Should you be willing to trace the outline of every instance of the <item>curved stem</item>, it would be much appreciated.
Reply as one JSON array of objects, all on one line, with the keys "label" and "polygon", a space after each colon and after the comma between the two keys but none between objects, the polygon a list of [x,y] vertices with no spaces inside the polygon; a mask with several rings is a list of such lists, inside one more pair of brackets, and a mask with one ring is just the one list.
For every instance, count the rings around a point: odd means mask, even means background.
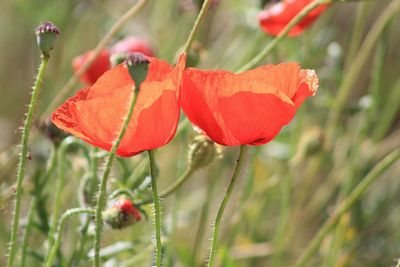
[{"label": "curved stem", "polygon": [[154,152],[153,150],[149,150],[148,152],[150,164],[151,183],[152,187],[153,198],[154,208],[154,212],[155,218],[154,223],[155,227],[156,243],[156,253],[155,266],[157,267],[161,267],[162,263],[162,258],[161,229],[161,214],[158,194],[157,191],[157,185],[156,181],[157,177],[157,171],[154,158]]},{"label": "curved stem", "polygon": [[318,249],[320,245],[326,236],[339,220],[352,206],[354,204],[376,179],[394,163],[400,158],[400,149],[396,149],[379,162],[375,166],[365,177],[349,195],[341,202],[335,210],[330,218],[329,218],[318,232],[314,238],[301,255],[299,259],[295,265],[295,267],[302,267],[307,266],[307,264],[313,255]]},{"label": "curved stem", "polygon": [[66,220],[70,217],[74,215],[85,213],[94,214],[94,210],[93,209],[81,208],[76,208],[68,210],[61,216],[58,226],[55,241],[53,245],[51,247],[50,252],[45,265],[47,267],[51,267],[55,257],[58,249],[59,249],[61,242],[61,237]]},{"label": "curved stem", "polygon": [[364,65],[376,42],[383,31],[386,25],[400,10],[400,1],[392,1],[386,8],[374,24],[363,42],[347,72],[339,89],[335,99],[325,127],[327,129],[328,137],[331,139],[335,130],[348,97]]},{"label": "curved stem", "polygon": [[287,35],[291,29],[295,26],[306,16],[317,7],[322,4],[329,3],[331,0],[315,0],[309,4],[298,13],[286,26],[264,49],[236,72],[242,72],[250,69],[256,65],[270,53]]},{"label": "curved stem", "polygon": [[62,141],[60,145],[59,149],[54,152],[56,157],[55,161],[58,161],[57,168],[57,178],[55,190],[54,195],[54,202],[52,214],[52,218],[50,227],[48,235],[49,248],[48,255],[49,257],[50,249],[54,242],[54,235],[57,227],[59,214],[60,214],[60,210],[62,201],[61,196],[64,187],[65,175],[65,171],[66,153],[71,146],[75,145],[79,145],[83,150],[86,158],[89,162],[89,155],[86,148],[81,140],[73,136],[69,136]]},{"label": "curved stem", "polygon": [[184,52],[188,52],[194,39],[197,32],[201,23],[203,20],[208,10],[211,3],[211,0],[205,0],[198,15],[194,24],[192,28],[189,36],[185,44],[184,48]]},{"label": "curved stem", "polygon": [[109,44],[115,34],[135,15],[144,7],[148,0],[140,0],[133,6],[123,15],[119,19],[106,34],[93,51],[89,56],[85,62],[79,69],[68,81],[65,85],[54,98],[44,113],[45,116],[50,113],[69,95],[76,85],[80,78],[84,73],[91,65],[104,48]]},{"label": "curved stem", "polygon": [[215,255],[218,245],[218,238],[222,217],[225,209],[230,198],[232,194],[235,183],[240,174],[244,162],[247,146],[243,145],[240,148],[239,157],[237,161],[236,167],[225,195],[221,204],[218,211],[216,219],[215,218],[214,229],[212,239],[212,244],[209,256],[208,267],[213,266],[215,261]]},{"label": "curved stem", "polygon": [[7,263],[7,267],[11,267],[14,266],[14,260],[16,252],[16,242],[19,225],[22,191],[22,185],[25,173],[26,162],[28,157],[29,151],[28,142],[29,144],[29,137],[30,131],[32,126],[33,116],[36,110],[37,102],[40,91],[43,82],[45,70],[47,69],[49,57],[42,55],[39,69],[34,85],[32,89],[32,94],[28,109],[22,130],[21,147],[21,151],[19,159],[19,163],[17,172],[16,193],[13,213],[12,220],[12,226],[9,245],[9,250]]},{"label": "curved stem", "polygon": [[[163,191],[159,194],[159,198],[163,198],[168,196],[172,193],[179,189],[182,184],[192,175],[195,170],[196,169],[188,168],[187,168],[183,174],[169,187]],[[137,203],[138,206],[151,203],[152,201],[152,199],[148,199]]]},{"label": "curved stem", "polygon": [[100,254],[99,256],[100,249],[100,245],[101,233],[103,224],[102,215],[102,211],[105,205],[106,190],[108,177],[111,171],[111,167],[116,153],[120,143],[128,127],[131,118],[133,113],[134,107],[140,90],[133,88],[133,95],[132,100],[130,104],[129,109],[123,124],[122,128],[109,153],[106,161],[105,170],[101,179],[100,185],[98,193],[95,217],[95,226],[94,247],[95,251],[94,266],[99,267],[100,265]]}]

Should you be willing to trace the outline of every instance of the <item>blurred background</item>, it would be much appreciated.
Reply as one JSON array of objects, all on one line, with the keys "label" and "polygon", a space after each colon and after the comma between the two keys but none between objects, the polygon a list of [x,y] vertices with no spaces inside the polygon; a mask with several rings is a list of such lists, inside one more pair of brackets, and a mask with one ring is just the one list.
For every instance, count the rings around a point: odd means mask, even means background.
[{"label": "blurred background", "polygon": [[[308,29],[299,37],[285,39],[262,63],[297,61],[304,68],[315,69],[320,79],[320,86],[316,96],[307,100],[290,125],[286,126],[275,140],[264,146],[251,148],[245,171],[238,184],[224,217],[221,235],[220,266],[291,266],[338,204],[385,155],[400,145],[400,21],[398,16],[387,24],[357,76],[332,140],[333,145],[327,144],[325,122],[335,102],[338,89],[342,84],[365,37],[384,10],[393,0],[369,1],[334,4]],[[37,119],[72,75],[71,61],[74,57],[94,48],[107,31],[136,1],[87,1],[3,0],[0,4],[0,76],[1,86],[0,111],[0,254],[5,255],[8,242],[20,131],[40,53],[36,45],[35,27],[45,20],[53,21],[62,30],[52,53],[38,107]],[[396,163],[363,195],[324,240],[309,266],[392,266],[400,254],[400,163]],[[206,168],[195,172],[181,190],[163,201],[164,234],[168,244],[164,252],[164,266],[204,266],[209,249],[210,225],[214,219],[237,156],[238,148],[222,148],[221,156]],[[253,57],[272,40],[259,28],[257,16],[263,5],[262,1],[220,0],[212,6],[197,37],[200,60],[198,67],[208,69],[220,68],[235,71]],[[130,34],[149,41],[157,57],[173,62],[184,44],[198,12],[195,0],[164,0],[150,2],[115,37],[112,44]],[[151,266],[152,218],[122,230],[106,230],[103,237],[103,260],[110,266]],[[185,170],[188,146],[196,133],[189,126],[166,147],[157,150],[157,159],[160,171],[159,189],[166,188]],[[34,218],[35,225],[29,238],[28,266],[39,266],[46,250],[45,236],[56,176],[52,176],[41,191],[41,203]],[[34,189],[33,177],[45,165],[52,147],[50,141],[34,130],[31,137],[31,159],[24,192],[23,219],[27,213]],[[77,193],[81,179],[87,169],[86,161],[79,150],[68,155],[66,182],[63,194],[63,211],[80,205]],[[77,252],[80,219],[70,219],[63,236],[62,251],[58,257],[61,266],[78,266],[72,259]],[[124,160],[125,174],[117,165],[109,189],[111,193],[137,168],[144,155]],[[90,266],[90,241],[85,249],[88,254],[79,266]],[[150,208],[145,206],[145,210],[151,215]],[[141,193],[148,195],[144,188]]]}]

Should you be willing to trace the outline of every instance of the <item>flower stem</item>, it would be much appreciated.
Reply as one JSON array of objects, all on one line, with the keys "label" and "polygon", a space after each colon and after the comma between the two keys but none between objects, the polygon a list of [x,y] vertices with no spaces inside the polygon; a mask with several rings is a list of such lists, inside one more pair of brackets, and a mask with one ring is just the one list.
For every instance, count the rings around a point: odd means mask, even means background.
[{"label": "flower stem", "polygon": [[308,261],[310,260],[312,256],[318,249],[320,245],[326,236],[339,220],[352,206],[354,204],[376,179],[394,163],[400,158],[400,149],[396,149],[380,161],[375,166],[365,177],[349,195],[341,202],[335,210],[330,218],[329,218],[318,232],[314,238],[301,255],[299,259],[295,265],[295,267],[302,267],[307,266]]},{"label": "flower stem", "polygon": [[[195,170],[196,169],[188,168],[187,168],[183,174],[169,187],[160,193],[159,198],[163,198],[168,196],[172,193],[179,189],[182,184],[192,175]],[[137,205],[139,205],[148,204],[152,202],[152,199],[147,199],[140,202],[138,202]]]},{"label": "flower stem", "polygon": [[133,6],[123,15],[120,18],[112,27],[101,40],[82,66],[79,69],[68,81],[65,85],[54,98],[46,110],[43,114],[46,115],[50,113],[69,95],[76,85],[80,78],[84,73],[91,65],[97,57],[107,45],[111,42],[112,38],[116,35],[121,28],[126,25],[128,21],[142,9],[149,0],[140,0]]},{"label": "flower stem", "polygon": [[184,47],[184,52],[188,52],[194,39],[197,32],[201,23],[205,17],[211,3],[211,0],[205,0],[198,15],[187,40]]},{"label": "flower stem", "polygon": [[286,26],[264,49],[236,72],[242,72],[250,69],[256,65],[270,53],[287,35],[291,29],[295,26],[306,16],[312,11],[320,5],[326,3],[331,2],[328,0],[314,0],[300,11]]},{"label": "flower stem", "polygon": [[329,115],[325,129],[327,130],[329,140],[333,138],[334,133],[346,102],[357,79],[375,44],[376,43],[388,22],[400,11],[400,1],[392,1],[381,14],[372,27],[354,58],[344,78],[333,103],[332,109]]},{"label": "flower stem", "polygon": [[157,171],[155,163],[154,155],[154,151],[153,150],[149,150],[148,152],[150,164],[151,183],[152,187],[153,198],[154,208],[155,221],[154,222],[155,227],[156,243],[156,253],[155,266],[157,267],[161,267],[162,261],[162,255],[161,232],[161,214],[158,194],[157,191],[157,185],[156,181],[157,175]]},{"label": "flower stem", "polygon": [[32,124],[34,114],[36,109],[38,97],[41,89],[46,69],[47,69],[49,57],[42,55],[39,69],[34,85],[32,89],[32,94],[28,109],[22,130],[21,147],[21,151],[19,159],[19,163],[17,172],[16,193],[13,213],[12,220],[12,226],[9,245],[9,255],[7,263],[7,267],[11,267],[14,266],[14,260],[16,252],[16,245],[20,214],[22,191],[22,183],[24,178],[25,172],[26,162],[28,157],[29,151],[28,142],[29,144],[29,136]]},{"label": "flower stem", "polygon": [[95,251],[94,264],[95,267],[100,267],[100,254],[99,256],[100,249],[100,245],[101,233],[103,224],[102,217],[102,211],[105,205],[107,181],[110,173],[112,164],[115,157],[115,154],[128,127],[134,108],[139,92],[140,91],[133,86],[133,95],[126,118],[124,120],[123,126],[108,155],[105,166],[105,170],[101,179],[97,199],[96,211],[95,216],[95,226],[94,247]]},{"label": "flower stem", "polygon": [[61,242],[61,234],[62,234],[65,223],[68,218],[74,215],[85,213],[94,214],[94,210],[93,209],[81,208],[76,208],[68,210],[61,216],[58,226],[55,241],[50,250],[50,252],[45,265],[47,267],[51,267],[53,262],[56,255],[56,253],[60,246]]},{"label": "flower stem", "polygon": [[218,211],[217,216],[215,220],[213,233],[212,240],[212,244],[209,256],[208,267],[213,266],[215,261],[215,254],[218,247],[218,238],[222,217],[225,209],[230,198],[232,194],[235,183],[240,174],[243,165],[245,160],[245,156],[247,148],[247,146],[243,145],[240,148],[239,157],[237,161],[236,167],[225,195],[221,204]]}]

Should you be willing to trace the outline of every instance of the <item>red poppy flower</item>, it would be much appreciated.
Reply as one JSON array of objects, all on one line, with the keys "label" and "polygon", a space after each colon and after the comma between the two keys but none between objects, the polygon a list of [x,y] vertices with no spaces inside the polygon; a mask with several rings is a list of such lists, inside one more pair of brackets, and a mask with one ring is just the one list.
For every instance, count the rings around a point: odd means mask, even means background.
[{"label": "red poppy flower", "polygon": [[[282,0],[281,2],[269,5],[266,9],[260,12],[259,17],[259,21],[260,25],[266,33],[274,36],[278,35],[295,16],[305,7],[313,1],[311,0]],[[312,11],[307,15],[295,26],[289,31],[288,36],[296,36],[302,33],[303,30],[308,27],[325,11],[328,6],[327,4],[323,4],[318,7]]]},{"label": "red poppy flower", "polygon": [[290,122],[294,116],[297,109],[306,98],[315,94],[318,86],[318,79],[313,70],[301,70],[297,63],[284,63],[277,65],[267,65],[245,72],[237,74],[226,71],[206,71],[189,68],[185,72],[182,93],[182,106],[183,110],[191,122],[210,137],[214,141],[220,144],[228,146],[245,145],[243,144],[256,145],[266,144],[278,134],[282,127]]},{"label": "red poppy flower", "polygon": [[[128,53],[139,52],[147,56],[153,56],[153,53],[149,43],[141,39],[134,37],[130,36],[118,42],[112,47],[108,49],[104,49],[81,77],[81,81],[85,83],[90,85],[94,84],[97,80],[103,73],[111,68],[110,57],[113,53]],[[72,64],[75,71],[77,71],[87,60],[90,55],[94,51],[90,51],[79,56],[74,59]]]},{"label": "red poppy flower", "polygon": [[[121,64],[103,74],[93,86],[78,91],[76,95],[69,99],[52,114],[52,121],[58,127],[74,135],[95,146],[109,151],[120,130],[132,97],[132,88],[134,84],[127,69],[125,64]],[[185,66],[186,55],[182,55],[175,68],[166,62],[156,58],[148,57],[150,62],[147,77],[141,85],[139,94],[129,126],[117,151],[118,156],[133,156],[145,150],[150,150],[164,145],[170,141],[175,133],[179,117],[179,101],[183,70]]]}]

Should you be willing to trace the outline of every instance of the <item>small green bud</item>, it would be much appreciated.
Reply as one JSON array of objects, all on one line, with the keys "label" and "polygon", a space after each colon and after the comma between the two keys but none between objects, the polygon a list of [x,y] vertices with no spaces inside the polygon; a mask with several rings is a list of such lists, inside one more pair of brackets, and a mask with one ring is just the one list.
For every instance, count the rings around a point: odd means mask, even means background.
[{"label": "small green bud", "polygon": [[112,67],[114,67],[122,63],[126,60],[129,55],[129,53],[118,52],[120,53],[115,53],[110,56],[110,62]]},{"label": "small green bud", "polygon": [[51,22],[48,21],[43,23],[36,28],[35,33],[37,37],[37,43],[42,52],[43,56],[49,56],[50,51],[53,49],[53,45],[56,38],[60,33],[59,29]]},{"label": "small green bud", "polygon": [[135,81],[135,85],[137,89],[140,89],[140,86],[142,82],[146,79],[148,71],[148,66],[150,62],[143,54],[139,53],[133,53],[129,55],[125,61],[130,75],[133,81],[134,80]]},{"label": "small green bud", "polygon": [[197,135],[189,146],[188,160],[189,168],[196,169],[203,168],[207,166],[217,157],[219,153],[217,145],[210,139],[204,135]]}]

